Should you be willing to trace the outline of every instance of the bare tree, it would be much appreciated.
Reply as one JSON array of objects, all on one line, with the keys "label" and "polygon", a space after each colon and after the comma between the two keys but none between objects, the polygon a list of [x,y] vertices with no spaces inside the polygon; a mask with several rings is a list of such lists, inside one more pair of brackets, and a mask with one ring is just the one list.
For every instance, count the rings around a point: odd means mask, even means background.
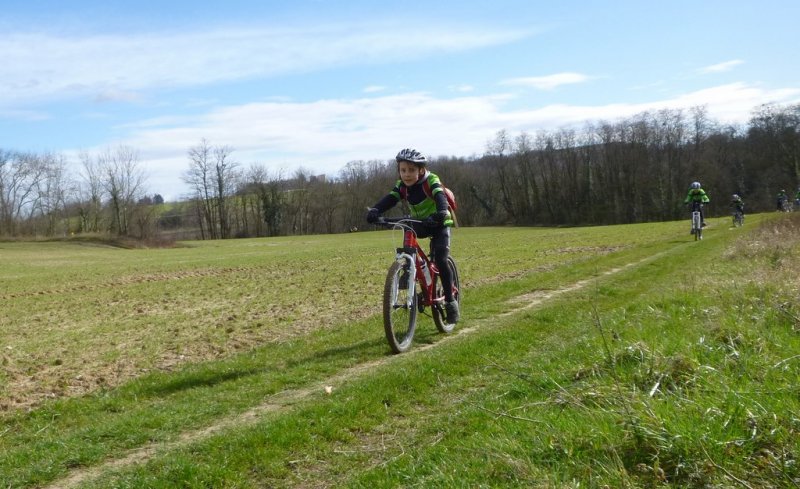
[{"label": "bare tree", "polygon": [[187,151],[190,161],[189,169],[183,174],[183,179],[193,190],[195,198],[198,202],[198,211],[202,217],[202,222],[205,230],[201,229],[204,238],[207,231],[209,239],[226,238],[230,237],[230,219],[227,198],[234,194],[239,176],[237,169],[238,164],[230,159],[232,149],[227,146],[211,147],[207,140],[202,139],[200,143]]},{"label": "bare tree", "polygon": [[67,234],[68,226],[66,212],[67,200],[73,186],[66,172],[66,163],[62,155],[46,154],[41,159],[41,164],[44,171],[43,177],[36,182],[36,190],[37,196],[35,207],[37,212],[45,222],[45,235],[52,236],[56,234],[59,220],[63,225],[60,233]]},{"label": "bare tree", "polygon": [[101,176],[101,171],[98,160],[95,160],[87,151],[82,151],[79,155],[82,167],[80,178],[80,183],[78,187],[79,197],[78,209],[80,220],[80,231],[85,232],[99,232],[102,208],[103,188]]},{"label": "bare tree", "polygon": [[220,237],[224,239],[231,237],[231,231],[228,198],[234,194],[239,177],[238,167],[238,163],[232,160],[230,156],[233,150],[228,146],[218,146],[213,149],[214,161],[214,174],[215,192],[218,210]]},{"label": "bare tree", "polygon": [[287,202],[285,189],[281,171],[271,177],[267,170],[261,165],[253,165],[248,175],[248,180],[253,192],[257,194],[259,205],[259,214],[265,225],[267,236],[276,236],[280,234],[284,220]]},{"label": "bare tree", "polygon": [[183,180],[194,190],[194,197],[198,203],[196,208],[200,217],[201,235],[205,240],[207,231],[209,239],[216,239],[218,235],[216,225],[216,208],[213,196],[213,179],[211,165],[211,148],[206,140],[202,139],[200,143],[187,151],[190,161],[189,169],[183,174]]},{"label": "bare tree", "polygon": [[114,151],[108,150],[100,156],[98,160],[104,189],[109,199],[109,204],[111,215],[111,222],[110,231],[119,235],[129,235],[132,217],[136,204],[144,190],[145,176],[139,165],[138,152],[129,146],[120,146]]},{"label": "bare tree", "polygon": [[36,190],[41,180],[45,177],[46,169],[39,158],[34,155],[0,150],[0,235],[14,236],[17,232],[17,225],[19,221],[31,217],[38,194]]}]

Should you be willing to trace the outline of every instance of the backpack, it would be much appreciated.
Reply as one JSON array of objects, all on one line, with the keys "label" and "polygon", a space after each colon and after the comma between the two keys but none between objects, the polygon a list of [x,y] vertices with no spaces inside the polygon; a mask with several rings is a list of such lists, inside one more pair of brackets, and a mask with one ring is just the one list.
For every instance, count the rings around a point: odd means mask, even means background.
[{"label": "backpack", "polygon": [[[457,202],[454,194],[450,189],[446,187],[441,182],[439,182],[444,193],[448,204],[448,208],[455,225],[457,225],[457,221],[455,212],[457,209]],[[432,192],[427,178],[423,183],[423,189],[427,197],[433,199]],[[400,187],[400,195],[403,201],[407,199],[408,188],[404,185]]]}]

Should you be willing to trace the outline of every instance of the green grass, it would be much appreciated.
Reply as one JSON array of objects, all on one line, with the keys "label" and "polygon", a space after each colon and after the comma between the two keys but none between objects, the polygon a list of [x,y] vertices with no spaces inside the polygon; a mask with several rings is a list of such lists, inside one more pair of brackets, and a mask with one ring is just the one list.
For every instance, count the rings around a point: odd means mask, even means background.
[{"label": "green grass", "polygon": [[[452,336],[439,335],[424,315],[410,354],[389,356],[379,316],[381,282],[398,236],[387,233],[197,243],[169,250],[123,250],[48,243],[1,243],[0,267],[7,307],[0,313],[3,360],[5,414],[0,429],[0,487],[36,487],[78,473],[81,487],[588,487],[717,486],[783,487],[797,485],[798,375],[798,225],[791,217],[749,216],[745,229],[727,230],[727,220],[713,220],[704,242],[692,243],[684,222],[569,229],[458,229],[453,246],[465,287],[463,321]],[[75,377],[92,378],[102,371],[106,382],[75,388]],[[127,456],[138,463],[103,464]],[[523,307],[535,298],[545,299],[535,307]],[[28,386],[24,399],[17,387]]]}]

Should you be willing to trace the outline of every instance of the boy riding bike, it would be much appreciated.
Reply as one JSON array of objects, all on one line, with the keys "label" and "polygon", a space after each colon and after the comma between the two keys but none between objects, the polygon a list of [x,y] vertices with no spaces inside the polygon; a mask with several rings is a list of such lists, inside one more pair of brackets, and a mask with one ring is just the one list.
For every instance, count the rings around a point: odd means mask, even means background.
[{"label": "boy riding bike", "polygon": [[450,228],[455,224],[448,209],[448,201],[442,185],[438,176],[427,170],[427,158],[416,150],[407,148],[400,151],[396,156],[399,177],[393,189],[369,209],[366,218],[368,223],[375,223],[381,215],[402,201],[407,202],[412,217],[423,222],[413,226],[418,238],[431,237],[431,248],[435,262],[439,270],[445,297],[445,310],[448,323],[456,323],[459,318],[458,302],[453,298],[452,283],[453,279],[448,263],[450,240]]},{"label": "boy riding bike", "polygon": [[702,188],[699,182],[695,181],[690,186],[690,188],[684,201],[684,204],[697,203],[701,204],[699,208],[701,219],[701,226],[705,228],[706,224],[704,218],[703,205],[708,204],[710,200],[706,193]]}]

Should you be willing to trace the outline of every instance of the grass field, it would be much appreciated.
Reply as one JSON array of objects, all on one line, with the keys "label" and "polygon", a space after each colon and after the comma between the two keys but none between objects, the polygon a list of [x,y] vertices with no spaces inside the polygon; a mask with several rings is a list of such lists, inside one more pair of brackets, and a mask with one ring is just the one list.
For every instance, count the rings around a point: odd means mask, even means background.
[{"label": "grass field", "polygon": [[391,356],[383,335],[380,315],[382,282],[400,237],[394,232],[185,243],[170,249],[124,249],[78,242],[0,243],[0,344],[3,368],[0,372],[0,487],[793,487],[800,484],[797,462],[800,421],[800,295],[800,221],[793,215],[754,215],[742,229],[729,229],[729,219],[713,219],[702,243],[692,241],[686,222],[581,228],[464,228],[456,230],[453,245],[464,289],[462,321],[452,335],[437,334],[431,319],[423,315],[411,353]]}]

